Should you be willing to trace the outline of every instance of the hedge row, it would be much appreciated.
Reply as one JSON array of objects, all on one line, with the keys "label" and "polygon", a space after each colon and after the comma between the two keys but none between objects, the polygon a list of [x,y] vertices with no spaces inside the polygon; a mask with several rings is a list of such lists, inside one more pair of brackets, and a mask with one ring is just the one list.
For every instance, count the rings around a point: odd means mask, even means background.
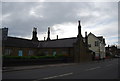
[{"label": "hedge row", "polygon": [[58,55],[56,56],[3,56],[3,59],[37,59],[50,58],[67,58],[69,56]]}]

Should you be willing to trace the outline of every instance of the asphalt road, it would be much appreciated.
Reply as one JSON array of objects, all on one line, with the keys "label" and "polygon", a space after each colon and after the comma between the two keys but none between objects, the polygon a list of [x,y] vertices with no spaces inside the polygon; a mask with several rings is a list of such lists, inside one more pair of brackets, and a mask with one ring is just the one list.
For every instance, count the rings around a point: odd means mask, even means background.
[{"label": "asphalt road", "polygon": [[119,74],[118,73],[118,59],[115,59],[111,60],[107,60],[98,62],[96,61],[87,63],[73,64],[65,66],[59,66],[47,67],[38,69],[24,70],[19,71],[5,72],[2,74],[3,80],[6,79],[31,79],[33,81],[45,80],[54,79],[118,79]]}]

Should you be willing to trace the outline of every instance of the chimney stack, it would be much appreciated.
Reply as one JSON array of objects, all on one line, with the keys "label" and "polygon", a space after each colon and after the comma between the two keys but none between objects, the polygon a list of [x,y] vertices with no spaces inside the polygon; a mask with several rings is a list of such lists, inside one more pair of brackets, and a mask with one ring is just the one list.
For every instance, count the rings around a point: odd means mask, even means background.
[{"label": "chimney stack", "polygon": [[34,41],[38,41],[37,32],[37,28],[34,27],[33,29],[33,33],[32,40]]},{"label": "chimney stack", "polygon": [[51,40],[50,37],[50,27],[48,27],[48,36],[47,41]]},{"label": "chimney stack", "polygon": [[77,36],[78,38],[81,34],[81,28],[80,19],[78,22],[78,36]]},{"label": "chimney stack", "polygon": [[58,40],[58,36],[57,34],[57,38]]},{"label": "chimney stack", "polygon": [[87,32],[85,32],[85,42],[87,48],[88,46],[88,39]]},{"label": "chimney stack", "polygon": [[85,32],[85,37],[87,37],[87,32]]},{"label": "chimney stack", "polygon": [[2,27],[2,33],[1,31],[2,35],[2,40],[7,40],[8,34],[8,28],[4,27],[3,29]]},{"label": "chimney stack", "polygon": [[45,38],[44,36],[44,40],[45,42]]},{"label": "chimney stack", "polygon": [[108,49],[109,51],[109,47],[110,47],[108,44]]}]

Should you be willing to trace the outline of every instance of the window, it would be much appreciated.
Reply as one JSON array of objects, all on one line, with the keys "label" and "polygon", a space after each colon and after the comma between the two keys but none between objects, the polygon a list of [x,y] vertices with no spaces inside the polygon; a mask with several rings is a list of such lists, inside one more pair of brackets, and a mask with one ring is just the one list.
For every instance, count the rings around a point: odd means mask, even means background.
[{"label": "window", "polygon": [[53,54],[54,57],[56,55],[56,51],[54,51]]},{"label": "window", "polygon": [[71,54],[69,53],[68,52],[64,50],[63,52],[62,50],[62,55],[65,56],[69,56]]},{"label": "window", "polygon": [[44,55],[49,56],[49,54],[47,50],[46,52],[45,50]]},{"label": "window", "polygon": [[66,51],[62,51],[62,54],[67,54],[67,52]]},{"label": "window", "polygon": [[18,56],[23,56],[23,51],[21,50],[18,51]]},{"label": "window", "polygon": [[32,56],[34,52],[31,50],[28,51],[28,56]]},{"label": "window", "polygon": [[5,55],[10,55],[12,51],[11,49],[5,49]]},{"label": "window", "polygon": [[95,41],[95,46],[99,46],[99,42],[97,41]]}]

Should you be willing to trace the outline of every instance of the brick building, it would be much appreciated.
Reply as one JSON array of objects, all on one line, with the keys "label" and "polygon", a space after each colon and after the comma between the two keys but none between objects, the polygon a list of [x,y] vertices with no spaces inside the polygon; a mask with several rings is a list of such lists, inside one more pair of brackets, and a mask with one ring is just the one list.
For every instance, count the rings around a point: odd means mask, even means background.
[{"label": "brick building", "polygon": [[48,28],[48,35],[47,40],[41,41],[38,40],[37,33],[37,28],[34,28],[32,34],[33,32],[32,38],[31,40],[27,39],[19,38],[15,37],[11,37],[7,35],[8,31],[8,28],[2,28],[3,34],[2,45],[3,55],[16,56],[36,56],[40,55],[38,56],[49,55],[56,55],[60,54],[71,57],[74,59],[74,62],[81,62],[90,61],[92,58],[90,50],[88,48],[87,34],[86,33],[85,41],[83,40],[84,38],[82,36],[81,32],[81,28],[80,21],[78,21],[78,33],[77,37],[68,38],[58,39],[58,36],[57,39],[51,40],[50,37],[50,28]]}]

